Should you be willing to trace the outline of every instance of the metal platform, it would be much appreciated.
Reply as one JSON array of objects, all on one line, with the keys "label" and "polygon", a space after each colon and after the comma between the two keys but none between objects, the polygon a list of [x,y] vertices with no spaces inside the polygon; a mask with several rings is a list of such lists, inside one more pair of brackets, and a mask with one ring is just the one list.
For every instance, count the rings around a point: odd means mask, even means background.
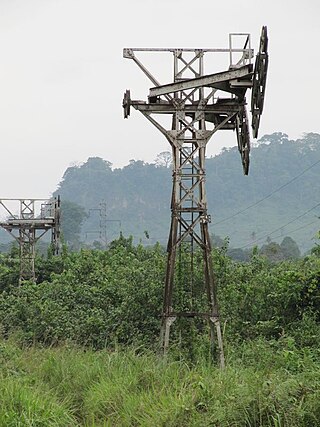
[{"label": "metal platform", "polygon": [[[60,197],[51,199],[0,199],[0,206],[8,216],[5,221],[0,222],[0,226],[4,229],[18,242],[20,250],[20,271],[19,284],[29,280],[36,282],[35,267],[35,245],[40,238],[49,231],[51,231],[51,242],[53,253],[58,255],[60,243]],[[18,209],[18,213],[13,212]]]}]

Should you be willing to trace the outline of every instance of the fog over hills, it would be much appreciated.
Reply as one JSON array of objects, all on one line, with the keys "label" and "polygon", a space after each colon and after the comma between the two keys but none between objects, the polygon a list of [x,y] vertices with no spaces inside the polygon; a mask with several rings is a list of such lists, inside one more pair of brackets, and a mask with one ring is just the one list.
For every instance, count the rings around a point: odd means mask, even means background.
[{"label": "fog over hills", "polygon": [[[238,151],[236,147],[225,149],[218,155],[207,159],[206,168],[207,176],[206,181],[209,212],[212,218],[210,229],[211,233],[230,240],[230,246],[246,248],[256,245],[261,246],[267,241],[281,242],[285,236],[290,236],[296,241],[303,252],[314,246],[316,233],[320,227],[320,191],[319,184],[320,162],[320,135],[315,133],[306,133],[298,140],[289,140],[286,134],[279,132],[269,135],[265,135],[252,147],[250,171],[249,176],[244,176]],[[111,163],[98,157],[91,157],[83,164],[71,167],[66,170],[55,194],[60,194],[62,201],[75,203],[83,207],[89,216],[82,225],[81,240],[89,242],[99,238],[101,215],[101,203],[106,203],[107,227],[107,237],[109,241],[118,236],[120,229],[126,235],[133,235],[135,240],[148,244],[158,241],[165,245],[168,235],[170,222],[171,170],[168,160],[168,153],[163,153],[152,163],[146,163],[140,160],[133,160],[126,166],[121,169],[112,169]]]}]

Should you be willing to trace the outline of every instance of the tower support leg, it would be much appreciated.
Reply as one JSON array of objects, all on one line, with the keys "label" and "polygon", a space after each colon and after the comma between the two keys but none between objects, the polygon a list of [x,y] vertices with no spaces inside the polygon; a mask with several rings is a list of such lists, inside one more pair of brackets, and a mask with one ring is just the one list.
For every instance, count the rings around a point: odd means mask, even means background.
[{"label": "tower support leg", "polygon": [[[210,239],[208,227],[209,219],[207,212],[207,205],[205,189],[205,144],[195,139],[191,141],[187,140],[176,141],[172,144],[173,152],[173,183],[171,207],[172,213],[171,225],[167,251],[168,253],[162,320],[160,338],[160,344],[163,355],[167,353],[169,346],[171,324],[180,316],[193,317],[199,316],[208,319],[212,354],[217,354],[214,343],[217,343],[218,356],[221,368],[225,366],[222,335],[219,317],[216,290],[216,284],[214,278]],[[193,251],[193,242],[197,243],[203,255],[204,275],[204,286],[207,297],[207,308],[206,313],[177,313],[173,308],[173,301],[174,275],[177,253],[183,241],[192,243],[189,250]],[[193,277],[190,278],[192,285]]]},{"label": "tower support leg", "polygon": [[169,346],[170,332],[170,328],[172,324],[176,319],[176,317],[171,315],[172,309],[172,296],[174,279],[174,275],[176,256],[176,243],[178,227],[178,223],[177,216],[175,212],[173,212],[172,215],[171,225],[167,251],[168,253],[166,275],[164,295],[163,309],[161,329],[160,336],[160,344],[162,352],[165,355],[167,352]]},{"label": "tower support leg", "polygon": [[161,333],[160,338],[161,342],[160,342],[162,353],[165,357],[167,355],[168,349],[169,348],[170,330],[171,326],[176,319],[176,317],[174,316],[167,317],[163,316],[161,328]]},{"label": "tower support leg", "polygon": [[210,315],[209,319],[210,333],[210,337],[212,350],[214,353],[214,349],[215,337],[216,337],[219,356],[220,367],[223,369],[225,366],[225,360],[224,355],[223,342],[217,300],[215,278],[214,279],[213,268],[210,238],[208,228],[208,222],[205,218],[201,225],[201,232],[204,244],[204,264],[207,295],[209,305]]}]

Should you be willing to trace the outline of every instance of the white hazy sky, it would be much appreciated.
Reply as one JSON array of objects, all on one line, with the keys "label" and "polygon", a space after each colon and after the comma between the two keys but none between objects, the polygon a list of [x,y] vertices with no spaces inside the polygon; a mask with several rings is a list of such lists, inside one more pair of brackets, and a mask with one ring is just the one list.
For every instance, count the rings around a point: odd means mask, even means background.
[{"label": "white hazy sky", "polygon": [[[1,156],[0,180],[1,184],[0,197],[48,197],[56,188],[66,168],[72,163],[86,161],[89,156],[98,156],[112,162],[115,167],[121,167],[133,159],[153,160],[159,152],[169,149],[167,141],[140,113],[133,111],[129,120],[124,120],[121,104],[124,90],[130,88],[133,99],[146,99],[150,83],[133,62],[122,58],[122,48],[127,47],[227,47],[229,32],[250,32],[256,53],[262,25],[268,25],[270,62],[265,107],[260,128],[260,136],[277,131],[288,133],[290,138],[297,138],[304,132],[320,132],[318,79],[320,60],[320,27],[319,20],[320,4],[318,0],[290,1],[231,0],[224,2],[212,0],[125,0],[119,1],[97,0],[0,0],[0,134]],[[236,144],[235,134],[229,132],[210,141],[209,154],[214,154],[224,146]],[[150,63],[155,73],[162,70],[162,54],[154,56]],[[157,75],[161,82],[167,82]]]}]

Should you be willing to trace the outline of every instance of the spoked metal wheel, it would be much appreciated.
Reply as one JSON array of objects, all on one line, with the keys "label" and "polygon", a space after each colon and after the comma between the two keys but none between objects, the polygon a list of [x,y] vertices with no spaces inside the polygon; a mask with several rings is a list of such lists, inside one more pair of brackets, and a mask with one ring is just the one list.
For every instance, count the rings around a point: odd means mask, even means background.
[{"label": "spoked metal wheel", "polygon": [[242,106],[236,118],[236,127],[238,146],[238,150],[239,150],[242,162],[244,174],[248,176],[249,170],[249,164],[250,142],[250,138],[248,122],[246,107]]},{"label": "spoked metal wheel", "polygon": [[260,119],[263,109],[265,92],[267,75],[268,65],[268,44],[267,27],[263,25],[262,29],[260,41],[259,51],[256,57],[253,80],[251,105],[252,119],[253,138],[258,138],[258,134]]},{"label": "spoked metal wheel", "polygon": [[130,90],[126,90],[124,94],[123,102],[122,104],[124,111],[124,118],[128,118],[130,114],[131,98],[130,94]]}]

